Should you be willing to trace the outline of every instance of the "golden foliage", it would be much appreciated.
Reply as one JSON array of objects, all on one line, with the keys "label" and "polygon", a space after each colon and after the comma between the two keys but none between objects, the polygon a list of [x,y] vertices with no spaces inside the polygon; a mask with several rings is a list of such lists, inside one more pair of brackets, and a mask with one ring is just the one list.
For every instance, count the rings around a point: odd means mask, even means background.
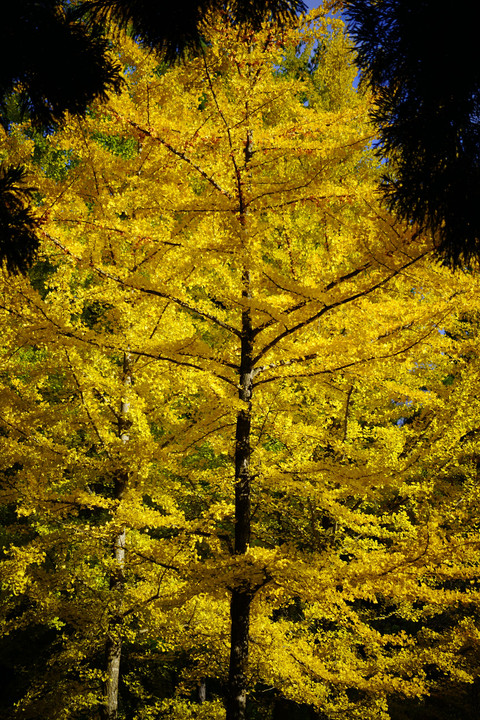
[{"label": "golden foliage", "polygon": [[[179,690],[185,696],[201,677],[226,682],[229,590],[246,583],[256,588],[251,628],[251,688],[261,683],[288,698],[314,706],[331,717],[388,718],[386,698],[392,693],[415,698],[429,691],[431,666],[456,682],[470,682],[478,627],[464,615],[478,606],[477,439],[477,322],[464,314],[477,306],[477,283],[471,275],[452,275],[431,260],[429,242],[412,228],[399,226],[376,202],[377,172],[368,117],[369,99],[352,89],[347,47],[337,23],[320,10],[294,28],[275,35],[268,27],[253,37],[217,18],[203,54],[168,70],[128,39],[117,51],[125,69],[125,91],[49,138],[44,162],[33,163],[33,141],[18,127],[4,142],[9,151],[30,164],[41,190],[42,256],[31,282],[8,278],[2,288],[2,424],[3,503],[15,508],[2,592],[28,597],[32,608],[5,625],[10,630],[33,621],[55,625],[67,645],[56,665],[82,668],[94,707],[99,676],[86,677],[91,657],[101,650],[113,604],[122,615],[125,642],[169,666],[180,653],[188,654]],[[234,520],[234,439],[237,414],[246,406],[238,397],[243,318],[248,310],[253,331],[252,456],[252,542],[246,554],[232,555]],[[157,716],[221,718],[223,711],[216,699],[199,709],[183,699],[149,697],[141,682],[129,675],[131,693],[142,699],[138,719]],[[127,528],[123,597],[112,599],[112,542],[122,528]],[[298,45],[320,48],[314,73],[282,72],[282,59],[298,57]],[[131,383],[126,384],[122,365],[125,354],[132,358]],[[114,494],[121,473],[128,478],[122,495]],[[62,173],[48,171],[52,156]]]}]

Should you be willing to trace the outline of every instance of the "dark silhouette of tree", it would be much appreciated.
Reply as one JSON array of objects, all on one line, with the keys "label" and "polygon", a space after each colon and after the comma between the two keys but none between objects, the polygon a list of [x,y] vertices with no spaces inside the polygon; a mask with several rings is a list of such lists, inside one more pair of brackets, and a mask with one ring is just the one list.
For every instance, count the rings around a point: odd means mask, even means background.
[{"label": "dark silhouette of tree", "polygon": [[[4,4],[0,26],[0,122],[6,132],[12,121],[18,121],[27,116],[44,131],[61,121],[66,112],[84,113],[89,103],[96,97],[106,97],[107,91],[120,89],[120,75],[115,63],[108,54],[108,41],[92,26],[88,27],[75,20],[72,9],[57,0],[17,0]],[[0,258],[9,272],[25,272],[32,263],[38,244],[35,216],[30,205],[32,189],[28,187],[24,169],[19,165],[9,166],[5,162],[0,171]]]},{"label": "dark silhouette of tree", "polygon": [[20,166],[0,167],[0,254],[10,272],[26,272],[32,261],[38,245],[38,240],[34,215],[30,207],[32,188],[25,185],[25,169]]},{"label": "dark silhouette of tree", "polygon": [[164,54],[170,61],[189,48],[198,48],[201,42],[203,28],[208,19],[209,11],[225,11],[233,24],[243,24],[257,31],[263,21],[268,20],[282,24],[295,17],[297,13],[305,11],[306,7],[303,0],[233,0],[227,4],[224,0],[178,0],[174,3],[163,0],[91,0],[80,4],[79,11],[80,15],[103,25],[113,25],[124,31],[128,31],[141,43]]},{"label": "dark silhouette of tree", "polygon": [[401,218],[414,222],[433,233],[440,256],[451,266],[468,265],[480,258],[480,65],[478,61],[478,41],[473,2],[464,2],[448,9],[434,0],[346,0],[343,4],[357,52],[357,63],[363,79],[374,91],[376,104],[372,114],[379,131],[379,150],[387,159],[383,188],[388,205]]},{"label": "dark silhouette of tree", "polygon": [[5,4],[2,10],[2,21],[0,25],[0,88],[2,119],[4,125],[8,124],[9,114],[15,105],[15,110],[27,112],[30,118],[46,126],[62,119],[65,112],[83,113],[94,97],[107,95],[108,90],[119,88],[120,78],[118,68],[108,55],[108,41],[92,25],[88,27],[75,20],[73,9],[58,0],[20,0]]}]

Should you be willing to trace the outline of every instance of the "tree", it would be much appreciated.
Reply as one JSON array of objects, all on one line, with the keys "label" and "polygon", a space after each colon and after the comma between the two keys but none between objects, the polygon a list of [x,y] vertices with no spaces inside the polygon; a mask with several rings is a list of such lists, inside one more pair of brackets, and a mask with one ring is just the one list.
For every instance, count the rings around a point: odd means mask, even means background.
[{"label": "tree", "polygon": [[[210,3],[171,5],[154,1],[137,3],[132,0],[113,2],[94,1],[69,3],[62,0],[22,0],[5,8],[0,38],[1,54],[0,96],[3,123],[12,122],[18,111],[27,111],[32,119],[44,125],[61,120],[66,112],[84,114],[89,103],[96,97],[105,99],[109,92],[119,90],[119,69],[109,52],[109,40],[100,34],[99,23],[112,24],[131,33],[144,44],[173,60],[190,48],[199,47],[206,16],[215,7]],[[303,3],[296,0],[258,0],[248,3],[241,0],[231,5],[229,11],[232,22],[258,28],[263,21],[285,22],[294,18],[297,13],[305,9]]]},{"label": "tree", "polygon": [[233,25],[242,25],[257,31],[264,22],[272,21],[278,24],[284,24],[293,21],[298,13],[304,12],[306,8],[303,0],[235,0],[226,7],[223,2],[193,2],[186,0],[174,5],[149,0],[140,2],[133,0],[90,0],[81,5],[80,14],[86,14],[102,24],[113,24],[119,28],[125,30],[144,45],[164,54],[170,60],[174,59],[185,52],[185,48],[200,48],[211,12],[226,11]]},{"label": "tree", "polygon": [[388,206],[402,218],[415,223],[432,232],[441,258],[454,266],[475,262],[479,256],[480,218],[479,213],[480,161],[479,120],[480,76],[476,59],[476,37],[474,27],[464,21],[474,6],[466,2],[458,13],[447,13],[434,2],[406,0],[347,0],[344,4],[352,36],[356,45],[356,60],[364,81],[375,93],[375,105],[372,116],[379,133],[379,151],[386,160],[387,171],[383,179],[383,189]]},{"label": "tree", "polygon": [[36,230],[35,216],[30,204],[33,192],[33,188],[27,186],[25,182],[25,167],[11,166],[0,169],[0,256],[4,258],[7,269],[11,272],[25,272],[31,265],[39,242]]},{"label": "tree", "polygon": [[[374,717],[384,712],[391,689],[413,698],[429,690],[426,670],[431,664],[461,681],[471,677],[461,665],[462,629],[427,640],[421,632],[375,625],[377,603],[406,623],[443,612],[453,599],[435,584],[437,563],[449,545],[435,529],[441,520],[431,502],[436,488],[417,479],[448,450],[424,425],[418,442],[412,425],[397,422],[425,405],[425,379],[445,367],[447,338],[437,331],[472,280],[467,276],[446,282],[447,271],[428,262],[429,246],[419,234],[394,222],[375,202],[377,171],[369,145],[368,98],[355,94],[342,25],[321,12],[280,35],[267,25],[256,34],[216,16],[203,54],[169,70],[129,40],[119,47],[127,87],[105,107],[93,105],[84,121],[72,118],[49,142],[51,152],[35,165],[35,141],[19,126],[5,140],[38,175],[44,240],[42,262],[31,284],[20,277],[3,289],[4,367],[2,403],[4,504],[10,503],[28,527],[20,539],[14,522],[3,570],[7,628],[26,626],[36,618],[63,633],[64,652],[53,661],[63,674],[50,713],[60,717],[98,708],[100,676],[106,673],[110,688],[102,700],[107,717],[114,718],[120,652],[147,637],[155,641],[145,654],[167,664],[175,650],[187,654],[177,687],[180,697],[149,697],[137,674],[130,681],[131,694],[141,697],[140,717],[173,711],[176,717],[223,717],[217,701],[190,708],[187,691],[205,680],[223,697],[228,719],[245,717],[248,692],[271,687],[283,698],[306,703],[331,716]],[[294,57],[299,51],[317,47],[313,76],[303,78],[283,69],[282,60]],[[45,695],[45,685],[22,700],[31,711]],[[454,602],[470,603],[469,592],[458,590]],[[430,440],[431,464],[421,462]],[[72,684],[73,669],[84,684]],[[458,576],[473,571],[466,562]]]},{"label": "tree", "polygon": [[56,0],[44,0],[37,2],[30,0],[21,0],[3,7],[2,29],[0,33],[1,60],[0,89],[2,124],[9,123],[18,112],[27,112],[32,119],[46,126],[61,119],[66,111],[84,113],[87,106],[96,97],[106,97],[110,90],[119,88],[118,68],[108,52],[108,40],[95,32],[89,32],[85,25],[75,21],[71,4]]}]

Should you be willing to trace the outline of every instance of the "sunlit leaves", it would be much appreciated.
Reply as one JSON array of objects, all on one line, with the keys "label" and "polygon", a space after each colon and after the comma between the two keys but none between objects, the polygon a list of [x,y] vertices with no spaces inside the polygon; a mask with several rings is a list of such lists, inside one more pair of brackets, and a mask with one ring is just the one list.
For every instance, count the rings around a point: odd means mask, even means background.
[{"label": "sunlit leaves", "polygon": [[[23,561],[10,586],[41,610],[41,620],[60,631],[66,622],[73,628],[65,641],[70,655],[62,670],[96,661],[113,603],[122,610],[124,643],[159,665],[178,668],[178,694],[188,695],[203,677],[223,692],[228,651],[229,595],[233,587],[254,587],[250,683],[272,686],[286,698],[308,703],[328,714],[364,718],[385,717],[388,692],[414,697],[429,689],[425,668],[433,664],[459,678],[453,657],[473,633],[453,616],[445,633],[427,624],[453,607],[476,602],[477,545],[475,463],[478,404],[475,398],[476,341],[471,330],[461,332],[454,313],[476,301],[476,287],[470,276],[452,276],[429,260],[430,245],[379,209],[374,192],[378,171],[371,159],[368,99],[354,94],[345,42],[338,33],[329,40],[329,19],[319,12],[316,19],[278,37],[267,28],[246,37],[219,19],[202,55],[159,74],[155,59],[127,39],[118,52],[125,65],[126,90],[81,122],[73,119],[49,142],[53,151],[76,157],[60,178],[33,162],[42,190],[43,258],[30,285],[20,279],[3,288],[4,371],[1,416],[6,500],[29,525],[22,542],[15,536],[11,546]],[[252,539],[247,552],[233,556],[235,424],[247,403],[238,397],[243,317],[252,318]],[[162,710],[187,718],[194,711],[185,699],[153,698],[132,670],[127,680],[146,717]],[[322,43],[311,73],[278,72],[283,58],[317,39]],[[123,592],[111,587],[116,568],[111,549],[122,527],[126,532]],[[201,708],[206,717],[221,717],[216,699]],[[88,633],[100,638],[91,658],[88,654]],[[21,155],[20,128],[11,143]],[[26,136],[23,151],[28,161],[32,145]],[[84,680],[98,691],[97,675]]]}]

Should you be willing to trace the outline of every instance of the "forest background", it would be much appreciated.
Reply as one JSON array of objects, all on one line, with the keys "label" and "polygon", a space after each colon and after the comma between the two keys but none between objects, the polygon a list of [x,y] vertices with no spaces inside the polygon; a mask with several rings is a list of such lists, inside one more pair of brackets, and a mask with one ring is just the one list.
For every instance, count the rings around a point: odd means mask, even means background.
[{"label": "forest background", "polygon": [[474,272],[451,272],[434,260],[432,240],[389,216],[375,194],[380,170],[367,113],[375,100],[352,87],[356,72],[342,22],[320,9],[281,31],[266,25],[257,33],[230,25],[227,15],[211,17],[210,33],[201,53],[171,67],[127,38],[112,45],[113,58],[123,66],[124,90],[51,135],[12,121],[2,134],[2,156],[29,169],[43,241],[38,260],[26,278],[3,275],[1,292],[2,356],[1,389],[1,660],[7,682],[1,699],[4,718],[375,718],[428,716],[423,697],[449,699],[443,713],[467,713],[476,696],[478,667],[478,287]]}]

